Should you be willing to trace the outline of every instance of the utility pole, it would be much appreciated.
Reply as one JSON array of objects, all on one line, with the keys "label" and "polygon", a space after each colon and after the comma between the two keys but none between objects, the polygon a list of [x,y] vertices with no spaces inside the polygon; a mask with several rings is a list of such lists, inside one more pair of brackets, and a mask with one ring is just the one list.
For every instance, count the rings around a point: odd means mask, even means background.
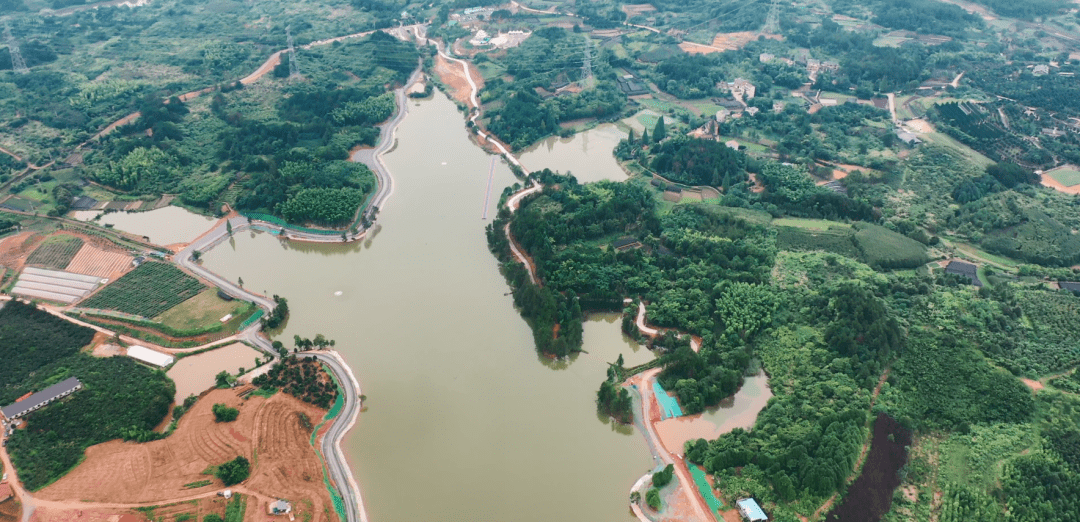
[{"label": "utility pole", "polygon": [[779,24],[779,0],[773,0],[762,31],[763,33],[774,34],[779,34],[780,29]]},{"label": "utility pole", "polygon": [[586,34],[585,39],[584,55],[582,69],[582,77],[581,81],[583,87],[587,87],[593,75],[591,62],[592,58],[591,54],[592,48],[592,42]]},{"label": "utility pole", "polygon": [[4,34],[11,58],[13,71],[20,74],[27,74],[29,70],[20,52],[17,41],[14,37],[6,19],[4,22]]},{"label": "utility pole", "polygon": [[295,51],[293,38],[290,31],[290,26],[287,26],[286,29],[288,50],[289,54],[289,62],[290,78],[295,78],[300,76]]}]

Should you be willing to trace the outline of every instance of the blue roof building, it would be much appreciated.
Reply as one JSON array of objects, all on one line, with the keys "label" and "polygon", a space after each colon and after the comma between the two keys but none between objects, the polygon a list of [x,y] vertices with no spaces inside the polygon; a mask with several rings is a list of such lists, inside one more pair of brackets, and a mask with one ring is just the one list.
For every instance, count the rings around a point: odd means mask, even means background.
[{"label": "blue roof building", "polygon": [[82,383],[76,378],[72,377],[31,395],[27,398],[6,407],[0,409],[0,414],[7,419],[12,420],[25,415],[42,407],[56,400],[64,397],[78,390],[82,387]]},{"label": "blue roof building", "polygon": [[744,519],[750,522],[765,521],[769,519],[756,501],[752,498],[745,498],[737,501],[737,505],[740,513]]}]

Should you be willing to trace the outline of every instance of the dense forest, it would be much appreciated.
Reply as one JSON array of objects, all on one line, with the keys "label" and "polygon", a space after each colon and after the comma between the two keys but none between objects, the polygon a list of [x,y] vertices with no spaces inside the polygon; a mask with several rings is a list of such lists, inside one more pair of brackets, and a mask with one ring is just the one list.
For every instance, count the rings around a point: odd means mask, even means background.
[{"label": "dense forest", "polygon": [[39,310],[34,306],[17,300],[4,302],[0,310],[0,359],[6,361],[0,368],[0,404],[7,405],[25,393],[27,378],[43,367],[58,360],[73,356],[90,343],[94,334],[93,330],[72,323]]}]

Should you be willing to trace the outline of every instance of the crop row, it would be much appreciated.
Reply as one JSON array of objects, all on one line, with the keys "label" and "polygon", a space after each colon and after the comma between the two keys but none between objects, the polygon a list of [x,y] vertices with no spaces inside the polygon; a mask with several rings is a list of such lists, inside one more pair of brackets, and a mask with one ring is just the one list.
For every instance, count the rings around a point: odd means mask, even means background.
[{"label": "crop row", "polygon": [[205,287],[200,282],[171,265],[157,262],[146,262],[83,302],[82,306],[107,310],[113,310],[149,318],[155,317],[201,292]]}]

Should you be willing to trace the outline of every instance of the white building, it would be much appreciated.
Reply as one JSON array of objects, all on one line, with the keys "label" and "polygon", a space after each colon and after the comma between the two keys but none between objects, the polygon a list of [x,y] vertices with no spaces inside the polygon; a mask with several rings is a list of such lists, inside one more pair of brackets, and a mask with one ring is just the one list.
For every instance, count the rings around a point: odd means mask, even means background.
[{"label": "white building", "polygon": [[172,356],[154,351],[138,345],[133,345],[128,348],[127,355],[139,361],[147,364],[164,368],[174,363],[176,359]]}]

